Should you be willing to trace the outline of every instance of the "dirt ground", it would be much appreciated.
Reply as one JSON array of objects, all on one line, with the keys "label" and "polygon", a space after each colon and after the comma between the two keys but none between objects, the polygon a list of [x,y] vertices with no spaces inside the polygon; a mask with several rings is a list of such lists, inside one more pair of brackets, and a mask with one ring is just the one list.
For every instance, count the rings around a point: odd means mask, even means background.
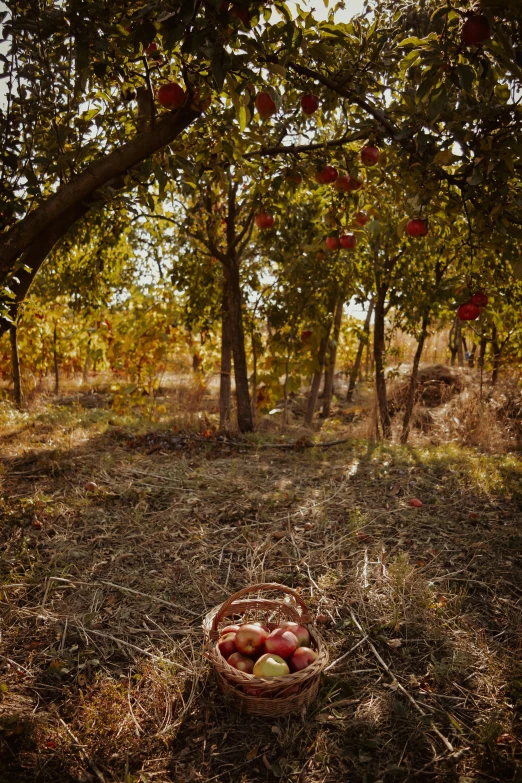
[{"label": "dirt ground", "polygon": [[[205,414],[168,418],[154,425],[104,408],[45,404],[21,415],[4,410],[0,435],[0,783],[99,781],[160,783],[189,781],[327,783],[522,781],[522,463],[519,452],[487,453],[455,443],[404,447],[355,438],[328,448],[282,448],[275,445],[299,439],[300,431],[219,440]],[[318,700],[302,715],[272,720],[241,716],[224,700],[202,655],[201,620],[210,609],[249,583],[278,582],[298,589],[315,614],[326,614],[328,622],[319,627],[329,649],[331,667],[323,676]],[[353,432],[340,417],[315,435],[316,442],[345,439]],[[422,499],[422,509],[409,506],[411,497]]]}]

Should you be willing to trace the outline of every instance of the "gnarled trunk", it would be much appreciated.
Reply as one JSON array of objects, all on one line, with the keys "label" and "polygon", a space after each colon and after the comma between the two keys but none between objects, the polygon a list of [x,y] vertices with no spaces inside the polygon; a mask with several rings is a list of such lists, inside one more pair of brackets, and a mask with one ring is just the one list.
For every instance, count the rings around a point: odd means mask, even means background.
[{"label": "gnarled trunk", "polygon": [[324,390],[323,405],[321,414],[322,418],[328,418],[330,415],[331,403],[333,392],[335,370],[338,345],[343,313],[344,301],[344,295],[339,297],[336,305],[333,323],[333,333],[329,348],[329,361],[326,369]]},{"label": "gnarled trunk", "polygon": [[[353,395],[357,378],[359,375],[362,358],[365,345],[368,345],[368,338],[370,330],[371,318],[373,313],[374,305],[373,299],[370,299],[363,329],[363,334],[359,339],[359,343],[355,360],[354,365],[350,373],[349,382],[346,398],[347,403],[353,401]],[[367,352],[366,362],[368,365],[368,354]],[[368,368],[366,368],[366,376],[368,373]]]},{"label": "gnarled trunk", "polygon": [[17,408],[20,409],[22,404],[22,393],[21,376],[19,358],[17,340],[17,326],[13,324],[10,328],[11,354],[12,354],[12,368],[14,392],[14,398]]},{"label": "gnarled trunk", "polygon": [[409,436],[411,418],[414,406],[417,383],[418,371],[423,348],[427,334],[427,328],[429,320],[429,313],[425,313],[422,320],[421,332],[414,358],[404,417],[401,436],[400,440],[402,444],[406,444]]},{"label": "gnarled trunk", "polygon": [[230,319],[230,333],[234,367],[234,374],[236,391],[237,413],[238,426],[241,432],[248,432],[253,430],[253,421],[249,389],[242,312],[242,300],[238,260],[234,257],[229,257],[227,266],[228,286],[228,300]]}]

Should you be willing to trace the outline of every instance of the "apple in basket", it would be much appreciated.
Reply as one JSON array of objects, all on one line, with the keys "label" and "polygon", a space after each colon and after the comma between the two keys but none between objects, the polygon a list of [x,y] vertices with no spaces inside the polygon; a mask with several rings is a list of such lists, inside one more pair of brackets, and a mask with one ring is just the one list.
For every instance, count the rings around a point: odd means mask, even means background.
[{"label": "apple in basket", "polygon": [[259,625],[248,623],[240,627],[235,636],[235,648],[241,653],[248,656],[254,656],[263,650],[265,642],[268,636],[267,631]]},{"label": "apple in basket", "polygon": [[227,660],[228,664],[237,670],[251,674],[253,673],[254,663],[253,659],[243,655],[238,652],[234,652]]},{"label": "apple in basket", "polygon": [[317,653],[310,648],[304,646],[302,647],[298,647],[289,661],[289,665],[292,672],[296,672],[306,668],[317,658]]},{"label": "apple in basket", "polygon": [[254,676],[265,678],[277,677],[287,675],[290,671],[288,665],[284,659],[278,655],[266,653],[257,660],[254,666],[253,672]]},{"label": "apple in basket", "polygon": [[281,623],[279,627],[287,630],[292,632],[296,637],[298,641],[298,647],[307,647],[310,643],[310,635],[306,627],[295,622],[288,621],[288,622]]},{"label": "apple in basket", "polygon": [[227,659],[235,652],[237,651],[235,642],[236,634],[234,633],[229,633],[219,638],[217,645],[219,651],[224,658]]},{"label": "apple in basket", "polygon": [[223,636],[229,633],[235,633],[239,630],[240,626],[235,624],[232,624],[227,626],[220,632],[220,636]]},{"label": "apple in basket", "polygon": [[270,630],[268,625],[260,621],[256,621],[251,624],[258,626],[259,626],[264,629],[267,633],[270,633]]},{"label": "apple in basket", "polygon": [[295,635],[289,630],[282,628],[278,628],[270,633],[265,643],[265,649],[266,653],[270,653],[283,658],[288,658],[293,655],[298,645],[298,641]]}]

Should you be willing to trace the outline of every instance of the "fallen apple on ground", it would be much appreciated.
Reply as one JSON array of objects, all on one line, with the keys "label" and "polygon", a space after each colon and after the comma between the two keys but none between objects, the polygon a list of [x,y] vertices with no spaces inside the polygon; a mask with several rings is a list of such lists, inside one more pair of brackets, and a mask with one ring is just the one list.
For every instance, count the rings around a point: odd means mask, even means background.
[{"label": "fallen apple on ground", "polygon": [[267,678],[283,676],[289,674],[290,670],[288,664],[281,656],[274,654],[266,653],[259,658],[254,665],[253,674],[258,677]]}]

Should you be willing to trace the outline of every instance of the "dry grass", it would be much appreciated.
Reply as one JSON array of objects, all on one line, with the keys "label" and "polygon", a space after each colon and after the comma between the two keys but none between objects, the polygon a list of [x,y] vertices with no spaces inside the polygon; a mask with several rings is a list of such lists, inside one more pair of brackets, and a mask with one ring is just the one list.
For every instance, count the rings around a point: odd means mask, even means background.
[{"label": "dry grass", "polygon": [[[149,782],[187,781],[245,783],[278,780],[301,783],[418,781],[517,781],[521,774],[522,669],[520,486],[522,464],[515,454],[486,455],[458,445],[400,447],[358,440],[330,449],[286,450],[265,448],[272,434],[253,437],[239,447],[207,437],[180,439],[176,432],[189,421],[198,432],[214,422],[211,399],[201,415],[174,402],[174,423],[165,421],[147,441],[143,432],[152,427],[134,417],[116,417],[108,410],[67,407],[16,415],[5,408],[1,444],[2,526],[1,530],[0,779],[4,783],[88,781]],[[223,701],[201,655],[201,616],[247,582],[279,581],[298,588],[314,610],[331,617],[324,631],[333,665],[325,675],[318,701],[306,716],[268,721],[238,716]],[[346,435],[348,427],[328,421],[321,438]],[[409,508],[412,495],[423,499],[423,509]],[[88,479],[100,485],[95,493],[82,489]],[[284,438],[303,434],[290,428]]]}]

